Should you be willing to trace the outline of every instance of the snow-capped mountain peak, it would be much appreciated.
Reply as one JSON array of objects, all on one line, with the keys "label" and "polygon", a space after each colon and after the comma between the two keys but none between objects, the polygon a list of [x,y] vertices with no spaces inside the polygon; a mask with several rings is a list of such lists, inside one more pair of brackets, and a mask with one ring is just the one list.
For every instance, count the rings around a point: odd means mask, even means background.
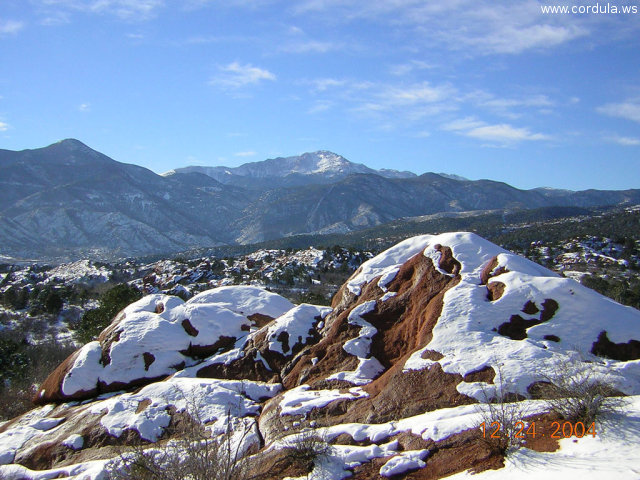
[{"label": "snow-capped mountain peak", "polygon": [[300,155],[287,157],[279,157],[256,162],[247,163],[236,167],[217,166],[213,167],[189,166],[175,169],[165,173],[165,176],[177,173],[187,173],[196,172],[205,174],[223,183],[229,183],[234,178],[243,177],[247,179],[284,178],[290,175],[311,175],[315,178],[322,178],[334,180],[355,174],[374,174],[389,178],[407,178],[417,176],[411,172],[403,172],[387,169],[378,170],[370,168],[363,164],[351,162],[342,156],[327,150],[321,150],[314,152],[308,152]]}]

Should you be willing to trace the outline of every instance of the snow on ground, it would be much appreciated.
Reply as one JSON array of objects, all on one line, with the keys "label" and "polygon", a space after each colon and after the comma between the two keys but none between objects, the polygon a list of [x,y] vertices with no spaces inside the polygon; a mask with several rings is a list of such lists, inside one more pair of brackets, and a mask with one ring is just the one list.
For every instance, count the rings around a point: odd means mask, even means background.
[{"label": "snow on ground", "polygon": [[414,450],[412,451],[404,451],[387,461],[380,470],[380,475],[384,477],[389,477],[407,472],[408,471],[422,468],[427,464],[423,461],[430,452],[427,450]]},{"label": "snow on ground", "polygon": [[[267,334],[270,350],[283,354],[291,352],[296,344],[305,344],[311,330],[317,327],[317,324],[329,314],[332,309],[328,307],[322,307],[306,304],[301,304],[278,318],[268,327]],[[284,345],[284,341],[280,339],[282,334],[286,334],[286,341],[287,347],[285,352]]]},{"label": "snow on ground", "polygon": [[[158,294],[147,296],[128,306],[116,328],[119,333],[105,353],[100,343],[96,341],[86,344],[79,352],[71,369],[64,379],[62,386],[63,392],[68,396],[80,391],[92,391],[99,380],[109,385],[118,382],[125,383],[144,378],[155,378],[174,373],[176,365],[193,364],[193,360],[181,353],[188,350],[191,345],[210,346],[224,338],[246,339],[251,323],[247,316],[257,313],[278,317],[295,307],[288,300],[276,294],[254,287],[223,287],[203,292],[184,303],[179,297]],[[326,315],[328,310],[309,306],[297,308],[299,313],[313,309],[313,313]],[[190,328],[195,329],[195,334],[184,326],[185,319],[190,323]],[[104,358],[106,352],[110,360],[105,364]]]},{"label": "snow on ground", "polygon": [[[449,477],[453,479],[476,478],[492,480],[529,479],[563,479],[569,478],[594,479],[637,479],[640,475],[640,457],[631,454],[635,449],[640,428],[640,396],[628,397],[629,402],[622,413],[611,415],[606,419],[606,428],[598,426],[595,438],[587,436],[580,439],[572,438],[560,440],[560,450],[552,453],[540,453],[523,448],[508,453],[505,469],[485,471],[470,478],[471,473],[465,472]],[[429,462],[429,452],[425,450],[399,452],[398,442],[384,440],[402,431],[411,431],[427,439],[439,440],[477,425],[482,417],[478,405],[467,405],[448,409],[439,410],[384,424],[345,424],[314,430],[318,435],[328,441],[343,433],[350,434],[358,442],[369,440],[374,444],[364,446],[334,445],[329,455],[316,462],[313,471],[304,479],[315,480],[343,479],[352,475],[348,470],[376,458],[390,457],[380,469],[380,476],[387,476],[423,466]],[[64,478],[101,480],[104,461],[90,462],[52,470],[34,472],[17,465],[0,466],[0,474],[19,473],[21,478],[40,480],[54,478],[60,473],[64,473]],[[271,393],[269,385],[256,383],[245,387],[247,394],[253,398],[264,393]],[[545,410],[543,401],[526,401],[521,403],[528,415]],[[296,438],[305,434],[299,432],[277,441],[271,448],[277,448],[295,443]],[[242,391],[241,382],[223,381],[217,386],[236,392]],[[46,409],[40,409],[39,416],[46,419]],[[194,382],[219,382],[193,378]],[[169,398],[179,404],[182,400],[178,398]],[[203,416],[210,415],[214,412],[202,411]]]},{"label": "snow on ground", "polygon": [[[524,448],[510,452],[506,460],[506,468],[499,470],[491,470],[476,474],[465,472],[448,478],[458,479],[475,478],[494,480],[529,479],[554,479],[581,478],[598,480],[611,478],[637,480],[640,476],[640,457],[630,454],[637,449],[637,439],[640,432],[640,396],[628,397],[629,403],[622,413],[611,415],[605,418],[605,426],[598,421],[595,439],[589,435],[579,439],[574,437],[560,440],[560,450],[552,453],[540,453]],[[364,463],[372,458],[398,454],[387,461],[380,471],[380,475],[385,476],[420,467],[429,462],[428,450],[398,452],[397,441],[384,443],[386,439],[404,431],[410,431],[423,438],[438,441],[478,425],[483,419],[482,411],[487,407],[475,404],[439,410],[383,424],[346,424],[316,429],[317,436],[329,441],[342,434],[349,434],[356,442],[371,441],[374,445],[361,447],[334,445],[330,456],[318,463],[307,479],[314,480],[343,479],[351,475],[346,469]],[[533,401],[518,402],[524,416],[544,412],[547,408],[544,401]],[[282,441],[290,441],[295,435]]]},{"label": "snow on ground", "polygon": [[57,478],[62,478],[72,480],[107,480],[107,475],[105,469],[106,465],[112,460],[97,460],[49,470],[44,470],[34,471],[20,465],[14,464],[0,467],[0,473],[4,474],[8,479],[32,480],[47,480]]},{"label": "snow on ground", "polygon": [[283,393],[280,403],[280,415],[305,415],[314,408],[321,408],[338,399],[348,399],[353,400],[365,397],[369,395],[358,387],[354,387],[343,393],[338,390],[310,390],[309,385],[304,384]]},{"label": "snow on ground", "polygon": [[47,415],[53,411],[54,407],[52,404],[32,410],[22,417],[18,424],[4,432],[0,433],[0,444],[3,448],[0,454],[0,465],[8,464],[12,462],[18,449],[32,438],[38,435],[43,431],[50,430],[57,427],[63,419],[59,418],[49,418]]},{"label": "snow on ground", "polygon": [[356,295],[360,294],[360,287],[364,284],[369,282],[378,276],[382,276],[379,282],[380,287],[387,285],[395,276],[399,270],[402,264],[418,253],[425,249],[425,246],[435,237],[431,235],[424,235],[408,239],[401,242],[382,253],[362,264],[358,270],[357,274],[348,281],[347,286],[350,292]]},{"label": "snow on ground", "polygon": [[74,450],[78,450],[82,448],[84,445],[84,439],[81,435],[77,434],[73,434],[63,440],[62,444]]},{"label": "snow on ground", "polygon": [[248,286],[229,286],[205,291],[190,299],[188,303],[192,304],[203,303],[216,303],[237,313],[248,316],[258,313],[274,318],[278,317],[295,306],[285,298],[261,288]]},{"label": "snow on ground", "polygon": [[629,397],[630,402],[623,413],[613,415],[609,420],[611,426],[602,432],[597,432],[596,437],[586,436],[580,439],[570,438],[560,440],[560,450],[552,453],[543,453],[525,449],[518,450],[507,457],[505,461],[505,468],[497,470],[489,470],[476,474],[464,472],[447,478],[453,480],[471,479],[478,480],[510,480],[515,478],[526,480],[564,480],[574,478],[585,480],[636,480],[640,478],[640,455],[638,455],[638,438],[640,434],[640,396]]},{"label": "snow on ground", "polygon": [[[395,421],[379,424],[366,424],[354,423],[337,425],[318,429],[319,435],[329,441],[343,434],[349,434],[356,442],[369,441],[375,443],[379,443],[392,436],[404,432],[410,432],[421,437],[426,440],[440,441],[452,435],[474,427],[482,421],[487,404],[474,404],[436,410]],[[545,412],[548,408],[543,401],[531,400],[517,403],[524,416]]]},{"label": "snow on ground", "polygon": [[[640,312],[632,308],[622,306],[570,279],[563,278],[543,267],[517,255],[512,254],[472,233],[450,233],[438,235],[424,235],[404,241],[363,264],[360,272],[348,282],[351,292],[358,293],[362,284],[381,275],[380,283],[387,285],[394,277],[402,263],[421,251],[435,262],[440,256],[434,247],[439,244],[450,247],[454,256],[461,264],[461,281],[445,293],[442,315],[433,330],[433,338],[427,347],[412,354],[405,364],[405,370],[415,370],[429,367],[434,361],[421,358],[425,349],[433,350],[445,355],[439,362],[446,373],[465,375],[487,366],[500,365],[506,390],[527,395],[526,387],[540,378],[540,366],[551,365],[565,355],[570,348],[587,354],[602,331],[606,330],[609,339],[614,343],[627,342],[640,330]],[[526,319],[540,316],[523,314],[523,299],[531,300],[542,311],[544,300],[551,299],[560,305],[552,319],[527,329],[527,338],[518,342],[494,332],[516,313]],[[510,271],[488,280],[503,282],[506,287],[501,298],[491,303],[487,298],[487,287],[480,284],[480,273],[494,255],[499,262],[496,268],[503,267]],[[634,373],[640,380],[640,361],[627,362],[607,362],[614,371],[611,380],[615,386],[630,394],[640,394],[640,381],[631,382],[622,375],[621,368]],[[484,388],[495,388],[500,382],[499,378],[495,385],[462,382],[458,387],[459,392],[482,400],[487,393]],[[597,373],[606,371],[605,364],[597,364],[593,367]],[[550,335],[560,337],[560,343],[543,338]],[[602,321],[593,323],[594,316]]]},{"label": "snow on ground", "polygon": [[381,363],[374,357],[370,356],[370,347],[373,336],[377,333],[377,329],[361,317],[374,310],[376,304],[376,300],[371,300],[357,306],[351,311],[348,317],[348,324],[355,325],[361,327],[358,337],[349,340],[343,345],[343,349],[348,353],[357,357],[359,362],[356,370],[339,372],[333,374],[326,379],[329,380],[345,380],[357,385],[363,385],[369,383],[381,373],[385,370]]},{"label": "snow on ground", "polygon": [[[175,377],[167,381],[154,383],[146,386],[136,393],[120,395],[92,404],[91,413],[103,415],[100,421],[102,426],[113,436],[118,437],[127,429],[133,429],[139,432],[143,439],[155,442],[169,424],[171,417],[167,410],[169,405],[173,405],[179,411],[187,411],[209,427],[214,434],[218,435],[227,432],[229,418],[238,418],[258,414],[261,408],[256,402],[262,398],[270,398],[280,391],[280,384],[265,384],[257,382],[229,380],[218,380]],[[149,404],[139,412],[139,407],[144,402]]]},{"label": "snow on ground", "polygon": [[49,278],[58,280],[58,281],[79,283],[84,282],[104,283],[110,279],[111,272],[103,266],[97,267],[91,260],[81,260],[75,262],[60,265],[52,269],[47,272]]},{"label": "snow on ground", "polygon": [[[401,243],[366,263],[347,285],[351,292],[358,295],[362,285],[378,276],[386,300],[395,294],[385,289],[405,261],[421,252],[437,266],[440,255],[435,245],[449,246],[461,266],[461,281],[446,292],[443,309],[427,348],[443,354],[439,361],[421,359],[424,348],[414,353],[404,365],[404,371],[427,368],[438,362],[445,372],[464,375],[492,365],[497,375],[494,384],[461,382],[457,391],[484,401],[495,387],[526,394],[526,387],[538,379],[544,368],[565,357],[571,348],[587,353],[603,329],[615,343],[626,342],[640,331],[640,312],[621,306],[574,282],[502,249],[471,233],[419,236]],[[120,336],[110,350],[110,363],[103,365],[102,351],[97,341],[86,345],[76,359],[73,370],[64,380],[65,393],[93,387],[98,379],[106,382],[157,376],[185,357],[178,351],[191,343],[210,343],[223,336],[236,337],[235,347],[200,364],[229,362],[242,356],[242,346],[256,333],[247,317],[258,312],[277,318],[267,329],[270,349],[286,354],[280,335],[288,332],[288,348],[305,339],[311,329],[319,329],[330,309],[306,305],[295,307],[280,296],[252,287],[227,287],[199,294],[187,302],[167,295],[150,295],[126,308]],[[86,407],[110,434],[118,436],[131,427],[148,440],[156,440],[169,423],[168,405],[175,405],[178,410],[196,409],[198,417],[217,434],[227,431],[229,421],[253,429],[242,449],[259,440],[254,417],[260,410],[259,400],[274,397],[283,386],[258,382],[191,378],[196,370],[188,367],[167,380],[148,385],[136,391],[99,399]],[[596,438],[561,439],[559,452],[540,453],[522,449],[510,453],[504,469],[478,474],[491,480],[518,478],[594,478],[640,479],[640,458],[634,455],[640,430],[640,360],[625,362],[588,357],[591,363],[575,362],[603,374],[606,370],[614,387],[633,395],[623,413],[610,416],[607,429],[598,427]],[[405,431],[435,441],[477,426],[482,419],[482,405],[466,405],[438,410],[382,424],[342,424],[312,430],[328,442],[343,434],[370,445],[334,445],[329,455],[317,461],[308,479],[341,479],[352,475],[349,469],[376,458],[386,458],[379,475],[392,476],[429,464],[429,451],[401,451],[393,436]],[[366,302],[351,310],[347,322],[359,328],[359,334],[341,347],[359,360],[357,370],[330,375],[363,386],[383,370],[369,350],[376,328],[361,317],[375,308],[376,301]],[[368,396],[360,387],[338,390],[312,390],[304,384],[285,392],[280,400],[281,415],[304,415],[339,399],[355,399]],[[50,418],[52,406],[32,410],[14,427],[0,435],[3,451],[0,464],[11,462],[17,449],[42,432],[59,428],[60,419]],[[542,310],[548,299],[559,305],[551,319],[527,329],[524,340],[513,340],[495,332],[516,313],[527,320],[541,315],[522,313],[525,300]],[[91,462],[44,472],[32,472],[18,465],[0,466],[0,474],[17,473],[20,478],[46,479],[66,475],[71,478],[100,480],[104,462]],[[480,285],[480,273],[493,256],[508,271],[488,280],[505,284],[504,294],[496,301],[487,299],[487,285]],[[520,401],[524,416],[547,410],[544,401]],[[84,438],[74,434],[63,441],[71,448],[82,448]],[[189,335],[182,323],[186,318],[203,337]],[[267,448],[278,448],[304,433],[294,433]],[[146,365],[143,353],[153,353],[153,363]],[[468,471],[449,478],[467,478]],[[560,337],[559,343],[544,337]]]}]

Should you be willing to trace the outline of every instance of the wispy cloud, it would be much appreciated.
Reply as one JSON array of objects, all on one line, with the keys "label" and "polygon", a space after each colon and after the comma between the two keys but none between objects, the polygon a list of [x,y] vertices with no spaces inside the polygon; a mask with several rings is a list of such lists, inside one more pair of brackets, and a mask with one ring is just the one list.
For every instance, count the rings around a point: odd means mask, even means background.
[{"label": "wispy cloud", "polygon": [[18,32],[24,28],[24,22],[12,20],[0,20],[0,36],[17,34]]},{"label": "wispy cloud", "polygon": [[504,144],[511,144],[523,141],[538,141],[551,139],[551,137],[545,134],[533,132],[527,128],[521,127],[515,127],[509,124],[504,123],[496,124],[489,124],[473,117],[468,117],[444,124],[442,129],[472,138],[492,142]]},{"label": "wispy cloud", "polygon": [[419,71],[434,68],[432,65],[420,60],[411,60],[411,61],[401,64],[394,65],[389,68],[389,72],[395,76],[404,76],[409,74],[415,71]]},{"label": "wispy cloud", "polygon": [[547,96],[538,94],[517,98],[503,98],[497,97],[491,94],[485,94],[484,98],[478,99],[477,104],[484,107],[492,108],[498,110],[504,110],[512,108],[525,107],[534,107],[545,108],[552,107],[556,104]]},{"label": "wispy cloud", "polygon": [[385,103],[392,105],[413,105],[419,103],[433,103],[442,101],[450,98],[456,90],[448,84],[439,85],[432,85],[428,82],[421,82],[421,83],[404,86],[390,86],[386,88],[381,93],[381,97],[385,99]]},{"label": "wispy cloud", "polygon": [[78,110],[81,112],[89,112],[91,109],[91,105],[88,103],[83,103],[78,106]]},{"label": "wispy cloud", "polygon": [[447,123],[443,125],[442,129],[448,131],[467,131],[484,126],[486,124],[478,120],[473,117],[466,117],[464,118],[458,119]]},{"label": "wispy cloud", "polygon": [[267,70],[248,64],[243,65],[237,62],[233,62],[229,64],[218,68],[219,72],[217,75],[210,79],[209,84],[218,87],[235,89],[258,84],[264,81],[275,81],[276,77],[273,73]]},{"label": "wispy cloud", "polygon": [[4,122],[0,121],[0,131],[6,131],[10,128],[9,124],[8,124]]},{"label": "wispy cloud", "polygon": [[458,108],[456,97],[457,92],[455,88],[448,84],[442,84],[434,85],[428,82],[421,82],[409,84],[372,84],[360,97],[356,97],[356,105],[352,108],[353,112],[381,119],[387,124],[390,115],[408,122],[415,122],[425,118],[438,116],[444,112],[452,111]]},{"label": "wispy cloud", "polygon": [[333,102],[329,101],[317,101],[312,107],[308,109],[307,113],[311,114],[315,114],[323,112],[329,110],[334,105]]},{"label": "wispy cloud", "polygon": [[507,25],[489,32],[480,33],[476,36],[462,37],[468,47],[475,44],[483,46],[487,53],[512,54],[518,54],[528,50],[539,49],[547,49],[573,40],[588,34],[587,29],[576,26],[557,26],[546,24],[542,25],[531,25],[527,26]]},{"label": "wispy cloud", "polygon": [[[318,78],[300,83],[310,85],[310,93],[316,98],[306,112],[311,113],[318,113],[331,109],[340,109],[346,113],[362,119],[366,119],[375,123],[378,129],[392,130],[405,127],[409,124],[458,109],[457,89],[448,83],[434,84],[426,81],[420,82],[382,82],[364,81],[352,78]],[[423,124],[420,128],[425,129]],[[394,121],[390,122],[391,117]]]},{"label": "wispy cloud", "polygon": [[640,138],[615,135],[605,136],[606,141],[617,144],[623,146],[640,146]]},{"label": "wispy cloud", "polygon": [[431,44],[438,43],[452,50],[464,50],[465,55],[478,54],[517,54],[531,50],[552,48],[590,34],[587,21],[569,23],[560,16],[544,16],[536,0],[511,1],[451,0],[445,2],[438,0],[382,0],[374,2],[367,0],[305,0],[297,3],[292,12],[297,15],[312,15],[319,20],[349,22],[364,19],[390,24],[405,29],[416,42],[424,43],[425,39]]},{"label": "wispy cloud", "polygon": [[314,91],[319,92],[323,92],[331,88],[338,87],[343,87],[348,83],[347,80],[331,78],[318,78],[320,79],[315,79],[309,82],[313,86]]},{"label": "wispy cloud", "polygon": [[485,109],[499,115],[512,119],[521,117],[523,113],[529,109],[534,109],[539,113],[550,113],[557,104],[546,95],[540,94],[532,94],[515,97],[500,97],[488,92],[481,90],[476,90],[464,95],[462,100],[470,103],[477,107]]},{"label": "wispy cloud", "polygon": [[234,7],[257,8],[269,5],[269,4],[274,3],[274,0],[183,0],[184,8],[191,10],[212,6],[221,7]]},{"label": "wispy cloud", "polygon": [[287,53],[303,54],[306,53],[326,53],[330,51],[339,49],[341,47],[337,44],[332,42],[325,42],[309,40],[300,42],[293,41],[281,47],[280,51]]},{"label": "wispy cloud", "polygon": [[86,13],[114,15],[124,20],[133,21],[142,21],[147,20],[156,16],[158,10],[164,6],[164,0],[37,0],[42,8],[47,14],[47,19],[55,21],[59,19],[65,19],[69,12],[77,11]]},{"label": "wispy cloud", "polygon": [[249,157],[254,156],[258,153],[254,151],[240,151],[242,152],[238,152],[234,153],[234,156],[239,157]]},{"label": "wispy cloud", "polygon": [[620,103],[609,103],[597,108],[597,111],[602,114],[625,119],[640,123],[640,98],[633,98]]},{"label": "wispy cloud", "polygon": [[469,130],[464,134],[470,137],[491,141],[510,142],[528,140],[546,140],[550,138],[546,135],[538,133],[532,133],[528,128],[517,128],[507,124],[498,124],[494,125],[487,125]]}]

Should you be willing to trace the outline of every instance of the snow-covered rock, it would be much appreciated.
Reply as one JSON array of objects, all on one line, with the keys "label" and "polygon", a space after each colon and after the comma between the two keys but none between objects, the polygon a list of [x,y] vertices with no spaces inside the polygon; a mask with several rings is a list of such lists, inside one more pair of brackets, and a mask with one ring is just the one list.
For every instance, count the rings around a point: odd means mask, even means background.
[{"label": "snow-covered rock", "polygon": [[[149,295],[124,309],[96,341],[85,345],[57,369],[43,385],[36,400],[44,405],[0,427],[0,473],[23,478],[101,478],[109,458],[100,448],[111,441],[129,445],[139,439],[162,446],[166,438],[177,435],[172,427],[186,415],[196,416],[214,437],[235,432],[234,442],[248,458],[251,474],[260,478],[439,478],[452,475],[462,478],[472,468],[480,478],[537,478],[542,470],[547,478],[586,477],[634,479],[640,467],[635,454],[639,444],[632,433],[640,424],[640,311],[618,304],[570,280],[496,246],[472,233],[425,235],[406,240],[364,263],[334,297],[332,308],[292,304],[277,295],[255,287],[225,287],[203,292],[185,302],[169,295]],[[548,407],[536,389],[559,362],[568,361],[628,396],[626,409],[607,418],[607,428],[597,420],[594,437],[527,441],[526,447],[506,459],[483,443],[478,425],[490,411],[485,399],[502,393],[519,400],[524,422],[537,422],[540,434],[552,434]],[[309,441],[332,444],[311,462],[300,463],[290,449]]]}]

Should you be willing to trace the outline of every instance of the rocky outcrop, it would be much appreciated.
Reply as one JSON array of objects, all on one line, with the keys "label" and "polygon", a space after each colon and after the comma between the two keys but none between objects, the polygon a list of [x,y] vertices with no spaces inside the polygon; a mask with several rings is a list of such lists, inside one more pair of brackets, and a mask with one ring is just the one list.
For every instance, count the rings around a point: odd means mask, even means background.
[{"label": "rocky outcrop", "polygon": [[[99,478],[109,460],[118,456],[113,447],[140,444],[163,448],[169,440],[179,439],[187,418],[196,418],[215,439],[231,435],[252,471],[245,478],[346,478],[439,478],[468,470],[510,468],[480,435],[481,404],[498,393],[523,401],[544,394],[545,371],[570,357],[572,348],[591,356],[587,360],[593,376],[606,378],[612,389],[633,396],[640,395],[637,372],[640,312],[614,303],[577,284],[467,232],[410,238],[364,263],[335,295],[331,308],[304,304],[295,306],[279,296],[255,287],[226,287],[202,293],[186,302],[172,296],[150,295],[124,309],[96,341],[84,346],[59,366],[42,385],[35,401],[42,406],[0,427],[0,474],[16,472],[26,478]],[[310,435],[333,446],[314,460],[299,451]],[[527,439],[527,449],[550,452],[559,448],[556,440]],[[546,428],[554,421],[537,402],[529,403],[530,414]]]},{"label": "rocky outcrop", "polygon": [[97,341],[89,343],[72,355],[46,379],[34,398],[34,402],[39,405],[53,402],[88,399],[100,394],[142,386],[166,377],[217,353],[226,352],[233,348],[237,339],[245,336],[250,329],[270,318],[278,317],[292,309],[292,304],[278,295],[253,287],[223,287],[214,291],[204,292],[184,303],[180,298],[163,295],[149,295],[125,308],[100,335]]}]

